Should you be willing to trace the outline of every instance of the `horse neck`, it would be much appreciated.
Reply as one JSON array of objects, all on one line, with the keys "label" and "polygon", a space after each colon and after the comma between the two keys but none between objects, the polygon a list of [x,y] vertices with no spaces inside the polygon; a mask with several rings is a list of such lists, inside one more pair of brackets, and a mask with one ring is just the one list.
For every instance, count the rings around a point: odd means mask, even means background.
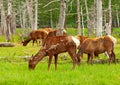
[{"label": "horse neck", "polygon": [[43,59],[46,55],[46,54],[45,50],[41,50],[33,57],[32,61],[36,63],[37,63]]}]

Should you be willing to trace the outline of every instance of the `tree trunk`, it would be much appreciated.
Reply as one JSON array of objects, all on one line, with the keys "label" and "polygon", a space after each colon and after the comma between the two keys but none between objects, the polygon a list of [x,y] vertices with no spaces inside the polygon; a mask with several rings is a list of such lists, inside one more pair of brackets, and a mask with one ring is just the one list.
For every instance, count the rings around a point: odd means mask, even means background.
[{"label": "tree trunk", "polygon": [[11,22],[11,14],[12,8],[11,3],[12,2],[8,1],[8,14],[6,18],[6,26],[7,24],[6,31],[6,41],[9,42],[11,38],[11,24],[10,26]]},{"label": "tree trunk", "polygon": [[14,11],[11,16],[10,26],[11,28],[11,33],[14,34],[16,33],[16,16]]},{"label": "tree trunk", "polygon": [[77,21],[78,19],[77,23],[78,35],[81,35],[81,29],[80,16],[80,1],[78,0],[76,1],[77,5]]},{"label": "tree trunk", "polygon": [[30,26],[34,31],[34,25],[33,16],[32,7],[32,3],[28,0],[26,0],[26,2],[28,13],[30,22]]},{"label": "tree trunk", "polygon": [[102,36],[102,0],[97,0],[97,26],[96,33],[96,37]]},{"label": "tree trunk", "polygon": [[22,18],[23,20],[22,12],[23,12],[20,6],[19,5],[20,15],[20,26],[23,30],[23,23]]},{"label": "tree trunk", "polygon": [[3,4],[3,0],[1,0],[1,31],[2,33],[0,34],[4,35],[6,30],[6,21],[4,8]]},{"label": "tree trunk", "polygon": [[96,0],[94,0],[94,5],[93,14],[94,12],[93,17],[93,25],[94,31],[93,29],[94,33],[95,36],[96,31]]},{"label": "tree trunk", "polygon": [[87,24],[88,32],[88,36],[92,35],[91,34],[91,30],[89,25],[90,23],[90,21],[88,9],[87,1],[85,0],[85,5],[87,17]]},{"label": "tree trunk", "polygon": [[38,0],[35,0],[35,25],[34,23],[35,27],[34,25],[34,30],[37,30],[38,27],[37,26],[38,14]]},{"label": "tree trunk", "polygon": [[26,21],[26,15],[27,17],[26,13],[27,15],[26,10],[26,5],[27,4],[23,3],[23,7],[22,18],[23,18],[22,21],[23,25],[22,23],[23,27],[21,28],[25,29],[26,27],[27,22]]},{"label": "tree trunk", "polygon": [[116,12],[117,22],[117,27],[120,27],[119,18],[118,10],[116,8]]},{"label": "tree trunk", "polygon": [[112,17],[111,4],[111,0],[109,0],[109,8],[108,6],[109,14],[109,27],[108,28],[110,29],[107,29],[107,34],[111,35],[112,27]]},{"label": "tree trunk", "polygon": [[81,12],[82,24],[82,29],[81,34],[84,35],[84,20],[83,13],[83,9],[81,5]]},{"label": "tree trunk", "polygon": [[52,15],[52,9],[50,12],[50,27],[53,28],[53,24]]},{"label": "tree trunk", "polygon": [[60,3],[60,11],[59,20],[57,26],[57,28],[58,30],[56,35],[59,36],[59,35],[63,35],[64,26],[66,13],[66,0],[61,0]]},{"label": "tree trunk", "polygon": [[14,47],[15,45],[9,42],[0,42],[0,47]]}]

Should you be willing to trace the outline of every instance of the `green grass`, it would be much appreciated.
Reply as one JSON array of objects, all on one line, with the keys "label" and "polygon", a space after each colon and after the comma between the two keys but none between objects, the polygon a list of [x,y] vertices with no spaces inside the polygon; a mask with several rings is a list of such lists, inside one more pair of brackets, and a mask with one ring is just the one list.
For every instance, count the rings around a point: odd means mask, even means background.
[{"label": "green grass", "polygon": [[[32,46],[32,44],[31,42],[25,47],[24,48],[20,42],[20,40],[18,34],[14,34],[16,35],[13,35],[13,39],[10,41],[15,42],[13,43],[17,45],[14,47],[0,47],[0,85],[120,85],[119,83],[120,77],[120,63],[117,63],[116,65],[112,63],[113,64],[108,65],[108,63],[104,64],[100,64],[88,65],[85,63],[87,62],[83,63],[79,66],[75,66],[77,67],[73,70],[72,69],[72,61],[68,54],[64,53],[59,55],[58,65],[58,69],[56,70],[55,71],[54,62],[54,58],[49,72],[47,69],[48,59],[48,57],[42,60],[44,61],[38,63],[35,69],[36,70],[30,71],[28,68],[28,62],[22,57],[29,56],[35,55],[39,50],[40,48],[40,46]],[[115,50],[116,58],[120,58],[120,50],[119,52],[120,46],[120,39],[117,35],[113,35],[117,38],[118,43],[115,46]],[[71,29],[67,29],[68,34],[71,35],[76,35],[77,30],[75,29],[69,28]],[[1,42],[5,41],[5,40],[4,36],[0,36],[0,40]],[[68,57],[68,60],[64,60],[61,58],[65,55],[64,54]],[[102,55],[101,53],[100,57],[106,59],[106,58],[103,53]],[[86,55],[84,55],[84,60],[86,61]],[[16,31],[20,32],[20,29]],[[115,29],[115,32],[117,32],[117,29]]]},{"label": "green grass", "polygon": [[[18,55],[19,56],[31,56],[32,54],[36,54],[36,53],[40,48],[41,47],[33,46],[32,47],[31,43],[27,45],[29,46],[23,47],[22,45],[18,45],[14,47],[10,47],[6,48],[7,47],[1,47],[0,50],[0,57],[5,57],[5,61],[4,59],[0,59],[0,85],[57,85],[55,84],[60,85],[119,85],[120,75],[120,63],[108,65],[107,63],[105,64],[101,64],[87,65],[86,63],[82,63],[80,66],[76,66],[76,67],[73,71],[72,68],[72,62],[68,54],[67,53],[68,60],[63,60],[59,57],[62,57],[62,54],[59,55],[58,65],[58,69],[56,71],[54,65],[54,59],[51,66],[50,71],[47,70],[47,59],[40,62],[39,63],[36,67],[35,70],[31,71],[28,68],[28,62],[23,60],[24,59],[19,59]],[[118,43],[115,48],[116,57],[118,58],[118,57],[120,58],[119,50],[120,46]],[[100,57],[105,57],[104,55],[100,55]],[[86,61],[86,58],[83,59]]]},{"label": "green grass", "polygon": [[28,66],[26,62],[18,63],[0,62],[0,85],[57,85],[55,84],[60,85],[119,85],[120,75],[120,64],[114,65],[115,64],[107,65],[109,64],[104,64],[90,65],[82,64],[81,66],[77,66],[75,70],[72,70],[72,63],[60,63],[58,64],[58,68],[55,72],[54,67],[53,63],[50,70],[51,71],[47,71],[47,63],[40,62],[37,66],[35,70],[33,71],[28,70]]}]

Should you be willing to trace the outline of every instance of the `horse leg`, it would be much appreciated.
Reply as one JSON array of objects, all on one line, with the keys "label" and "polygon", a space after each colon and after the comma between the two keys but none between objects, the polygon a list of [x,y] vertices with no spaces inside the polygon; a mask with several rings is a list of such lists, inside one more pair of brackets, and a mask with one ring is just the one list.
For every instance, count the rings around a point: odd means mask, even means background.
[{"label": "horse leg", "polygon": [[58,54],[54,55],[55,60],[54,64],[55,62],[55,70],[57,70],[57,64],[58,58]]},{"label": "horse leg", "polygon": [[109,54],[109,58],[108,61],[110,65],[112,58],[112,56],[111,51],[107,51],[108,56]]},{"label": "horse leg", "polygon": [[34,44],[35,40],[33,40],[32,46],[34,46]]},{"label": "horse leg", "polygon": [[111,56],[113,58],[115,65],[116,63],[115,52],[114,54],[113,50]]},{"label": "horse leg", "polygon": [[91,55],[90,59],[91,57],[91,65],[93,65],[93,63],[94,53],[91,53],[90,57]]},{"label": "horse leg", "polygon": [[50,67],[52,59],[53,56],[49,56],[48,68],[49,71]]},{"label": "horse leg", "polygon": [[90,56],[90,54],[88,54],[87,64],[89,64]]},{"label": "horse leg", "polygon": [[35,41],[37,45],[38,46],[37,38]]},{"label": "horse leg", "polygon": [[83,54],[79,56],[77,56],[77,60],[79,66],[82,58],[83,58]]},{"label": "horse leg", "polygon": [[76,52],[75,50],[73,51],[74,48],[71,48],[71,50],[70,48],[68,52],[71,57],[73,61],[73,70],[75,68],[76,62],[75,56]]}]

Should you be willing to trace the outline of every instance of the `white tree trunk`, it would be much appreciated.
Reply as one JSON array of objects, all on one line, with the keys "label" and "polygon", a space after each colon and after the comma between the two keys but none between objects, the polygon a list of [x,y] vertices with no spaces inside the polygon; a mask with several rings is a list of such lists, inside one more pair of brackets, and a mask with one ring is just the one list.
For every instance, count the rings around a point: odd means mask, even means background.
[{"label": "white tree trunk", "polygon": [[59,20],[57,26],[57,28],[58,30],[56,35],[59,36],[59,35],[63,35],[64,26],[66,13],[66,0],[61,0],[60,3],[60,11]]},{"label": "white tree trunk", "polygon": [[50,27],[53,28],[53,24],[52,15],[52,9],[50,12]]},{"label": "white tree trunk", "polygon": [[20,13],[20,25],[23,30],[23,23],[22,18],[23,20],[22,13],[23,12],[21,8],[21,7],[19,7]]},{"label": "white tree trunk", "polygon": [[109,0],[109,8],[108,6],[109,12],[109,29],[107,30],[107,34],[111,35],[112,27],[112,17],[111,4],[111,0]]},{"label": "white tree trunk", "polygon": [[96,33],[96,37],[102,36],[102,0],[97,0],[97,26]]},{"label": "white tree trunk", "polygon": [[27,17],[26,13],[27,15],[26,10],[26,5],[23,1],[23,7],[22,18],[23,18],[22,21],[23,25],[22,23],[23,27],[21,28],[25,29],[26,27],[26,22],[27,24],[26,19],[26,15]]},{"label": "white tree trunk", "polygon": [[82,24],[82,35],[84,35],[84,20],[83,13],[83,9],[81,5],[81,12]]},{"label": "white tree trunk", "polygon": [[87,24],[88,32],[88,36],[90,36],[91,32],[90,26],[90,22],[89,13],[88,9],[87,0],[85,0],[85,5],[87,17]]},{"label": "white tree trunk", "polygon": [[38,14],[38,0],[35,0],[35,19],[34,30],[37,30],[38,27],[37,26]]},{"label": "white tree trunk", "polygon": [[81,29],[80,16],[80,1],[78,0],[76,1],[77,5],[77,21],[78,19],[77,23],[78,35],[81,35]]},{"label": "white tree trunk", "polygon": [[12,13],[11,24],[11,31],[14,35],[16,32],[16,16],[15,12]]},{"label": "white tree trunk", "polygon": [[116,8],[116,12],[117,22],[117,26],[120,27],[119,18],[118,10]]},{"label": "white tree trunk", "polygon": [[0,0],[0,9],[1,11],[2,1],[2,0]]},{"label": "white tree trunk", "polygon": [[34,31],[34,24],[33,17],[32,6],[32,2],[31,4],[32,0],[31,2],[28,0],[26,0],[26,3],[28,12],[30,23],[31,26],[30,26]]},{"label": "white tree trunk", "polygon": [[1,30],[2,34],[6,34],[6,18],[4,8],[3,4],[3,0],[1,0],[1,5],[0,3],[1,7]]},{"label": "white tree trunk", "polygon": [[9,42],[11,37],[11,25],[10,27],[11,21],[11,15],[12,7],[11,2],[12,1],[8,0],[8,13],[6,19],[6,26],[7,24],[6,31],[6,41]]},{"label": "white tree trunk", "polygon": [[94,12],[93,17],[94,15],[93,19],[93,23],[94,31],[94,35],[96,32],[96,0],[94,0],[94,5],[93,14]]}]

